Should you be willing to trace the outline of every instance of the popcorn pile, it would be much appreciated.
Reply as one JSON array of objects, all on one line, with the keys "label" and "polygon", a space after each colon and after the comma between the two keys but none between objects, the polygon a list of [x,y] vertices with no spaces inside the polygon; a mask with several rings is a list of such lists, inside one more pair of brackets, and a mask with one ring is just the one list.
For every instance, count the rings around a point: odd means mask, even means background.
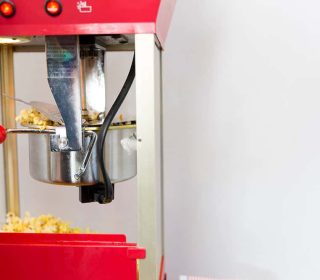
[{"label": "popcorn pile", "polygon": [[40,112],[33,108],[29,108],[21,110],[20,115],[19,114],[16,118],[16,122],[17,122],[24,126],[35,125],[40,126],[41,129],[46,129],[47,126],[54,126],[59,124],[57,123],[52,121],[47,118],[42,114]]},{"label": "popcorn pile", "polygon": [[[26,127],[34,125],[34,126],[38,126],[43,130],[47,128],[49,126],[58,126],[62,125],[58,123],[49,119],[37,110],[38,109],[32,108],[27,108],[22,110],[21,110],[19,115],[15,118],[16,122]],[[87,114],[83,115],[85,121],[91,123],[91,122],[95,122],[100,119],[100,113],[90,113],[92,114]]]},{"label": "popcorn pile", "polygon": [[41,215],[38,217],[31,217],[30,213],[27,212],[23,218],[21,218],[12,213],[7,214],[6,222],[3,226],[0,232],[6,232],[29,233],[82,233],[82,232],[86,233],[90,233],[90,229],[83,230],[79,228],[72,228],[69,223],[62,220],[51,215]]}]

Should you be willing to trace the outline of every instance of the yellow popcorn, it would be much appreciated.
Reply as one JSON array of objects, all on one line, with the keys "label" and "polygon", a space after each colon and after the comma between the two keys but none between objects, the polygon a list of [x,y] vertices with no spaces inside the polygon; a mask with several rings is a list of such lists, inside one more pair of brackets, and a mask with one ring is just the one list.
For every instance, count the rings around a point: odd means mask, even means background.
[{"label": "yellow popcorn", "polygon": [[18,115],[15,120],[23,126],[28,126],[33,125],[40,126],[40,129],[46,129],[47,126],[53,126],[58,125],[58,124],[52,121],[47,118],[42,114],[35,109],[33,108],[28,108],[30,109],[25,109],[21,110],[20,115]]},{"label": "yellow popcorn", "polygon": [[95,112],[97,113],[94,113],[88,114],[87,119],[89,121],[95,121],[99,119],[99,113]]},{"label": "yellow popcorn", "polygon": [[30,213],[27,212],[23,218],[21,218],[12,213],[7,213],[6,223],[2,227],[1,232],[6,232],[29,233],[82,233],[82,232],[86,233],[90,233],[90,229],[83,230],[79,228],[72,228],[69,223],[62,220],[51,215],[41,215],[38,217],[31,217]]},{"label": "yellow popcorn", "polygon": [[[47,128],[49,126],[58,126],[62,125],[58,123],[50,120],[34,108],[28,108],[20,111],[20,113],[16,118],[16,122],[17,122],[23,126],[31,126],[33,125],[38,126],[43,130]],[[92,122],[96,121],[100,119],[100,114],[98,113],[90,113],[92,114],[87,114],[83,116],[87,121]]]}]

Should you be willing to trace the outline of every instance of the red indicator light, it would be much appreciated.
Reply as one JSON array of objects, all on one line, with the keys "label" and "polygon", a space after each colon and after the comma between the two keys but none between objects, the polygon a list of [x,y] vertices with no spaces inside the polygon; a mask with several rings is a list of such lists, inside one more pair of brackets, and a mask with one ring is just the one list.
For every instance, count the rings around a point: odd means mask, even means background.
[{"label": "red indicator light", "polygon": [[45,5],[45,9],[48,14],[52,16],[57,16],[61,14],[62,10],[62,6],[60,2],[58,1],[51,0],[47,1]]},{"label": "red indicator light", "polygon": [[0,144],[1,144],[5,141],[7,136],[6,130],[1,124],[0,127]]},{"label": "red indicator light", "polygon": [[0,11],[1,15],[7,18],[8,18],[12,17],[15,13],[15,8],[14,4],[10,1],[1,1],[0,4]]}]

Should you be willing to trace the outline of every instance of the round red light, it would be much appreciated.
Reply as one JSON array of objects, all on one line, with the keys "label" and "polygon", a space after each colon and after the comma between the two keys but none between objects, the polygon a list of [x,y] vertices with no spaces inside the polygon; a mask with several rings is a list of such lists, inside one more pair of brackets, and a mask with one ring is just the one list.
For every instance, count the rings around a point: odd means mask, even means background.
[{"label": "round red light", "polygon": [[6,130],[1,124],[0,127],[0,144],[1,144],[5,141],[7,136]]},{"label": "round red light", "polygon": [[58,16],[62,11],[62,6],[60,2],[56,1],[54,1],[50,0],[46,2],[45,8],[47,13],[52,16]]},{"label": "round red light", "polygon": [[15,13],[15,8],[14,4],[8,1],[4,1],[0,2],[0,9],[1,15],[8,18],[13,16]]}]

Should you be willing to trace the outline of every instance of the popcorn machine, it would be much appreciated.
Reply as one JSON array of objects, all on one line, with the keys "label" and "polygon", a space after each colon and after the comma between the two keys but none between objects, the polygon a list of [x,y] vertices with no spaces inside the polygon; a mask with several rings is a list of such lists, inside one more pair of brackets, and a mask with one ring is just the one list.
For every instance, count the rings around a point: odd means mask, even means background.
[{"label": "popcorn machine", "polygon": [[[158,279],[163,277],[162,198],[162,133],[161,110],[162,103],[161,90],[161,51],[165,41],[174,7],[174,0],[90,0],[86,1],[42,0],[1,0],[0,5],[0,58],[1,80],[1,114],[3,127],[0,128],[0,142],[4,142],[4,167],[7,210],[19,214],[19,198],[17,134],[29,134],[30,174],[34,179],[50,184],[75,186],[79,188],[79,198],[82,203],[97,202],[103,204],[110,203],[115,197],[115,184],[137,175],[138,193],[138,244],[147,250],[147,258],[140,265],[140,279]],[[23,128],[15,128],[15,117],[13,61],[14,51],[27,52],[45,52],[46,59],[48,83],[56,104],[53,109],[37,103],[40,112],[50,119],[51,123],[43,127],[34,123]],[[134,55],[126,81],[110,110],[106,112],[104,60],[105,53],[110,51],[133,51]],[[136,120],[122,124],[112,123],[135,78],[136,82]],[[127,150],[124,145],[120,140],[126,140]],[[130,154],[127,149],[133,150]]]}]

